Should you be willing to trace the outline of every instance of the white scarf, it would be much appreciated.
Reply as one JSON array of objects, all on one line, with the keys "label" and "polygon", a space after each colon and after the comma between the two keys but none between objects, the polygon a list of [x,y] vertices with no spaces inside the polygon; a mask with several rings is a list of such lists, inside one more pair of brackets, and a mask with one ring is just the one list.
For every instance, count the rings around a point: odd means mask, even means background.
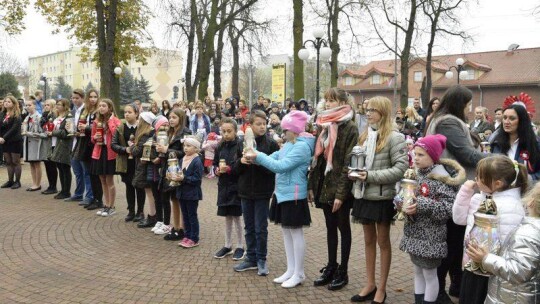
[{"label": "white scarf", "polygon": [[[374,161],[378,135],[378,131],[374,129],[374,126],[368,126],[368,135],[366,140],[363,145],[366,149],[365,148],[366,154],[366,159],[365,163],[366,171],[369,171],[372,167]],[[365,182],[360,181],[356,180],[353,185],[352,191],[355,199],[359,199],[363,198],[364,193],[365,189]]]}]

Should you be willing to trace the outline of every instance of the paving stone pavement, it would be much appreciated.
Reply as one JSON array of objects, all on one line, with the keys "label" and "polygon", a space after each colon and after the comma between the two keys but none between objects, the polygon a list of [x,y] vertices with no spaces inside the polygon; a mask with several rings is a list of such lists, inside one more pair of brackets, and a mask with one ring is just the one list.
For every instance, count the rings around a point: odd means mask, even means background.
[{"label": "paving stone pavement", "polygon": [[[184,249],[151,233],[149,229],[139,229],[132,223],[124,223],[124,217],[127,213],[123,183],[115,176],[117,188],[117,214],[109,218],[97,217],[94,211],[87,211],[75,203],[69,203],[34,192],[24,191],[31,184],[28,164],[23,166],[23,187],[17,190],[0,189],[0,303],[275,303],[324,303],[349,302],[352,295],[358,292],[365,280],[365,273],[362,230],[360,225],[353,224],[353,245],[349,269],[349,283],[343,290],[331,292],[324,287],[313,288],[312,282],[326,262],[326,237],[323,214],[319,209],[311,208],[313,224],[305,230],[306,242],[306,280],[303,286],[286,290],[271,281],[285,271],[286,263],[280,227],[269,224],[268,261],[270,276],[258,277],[255,270],[236,274],[231,267],[236,263],[230,258],[218,260],[211,257],[223,244],[224,219],[216,216],[216,180],[205,179],[203,183],[204,200],[200,204],[201,246],[191,249]],[[402,223],[397,223],[391,230],[393,256],[392,267],[388,284],[388,303],[413,303],[413,290],[412,265],[407,255],[398,249],[403,227]],[[0,184],[6,179],[6,168],[0,168]],[[47,182],[44,174],[43,185]]]}]

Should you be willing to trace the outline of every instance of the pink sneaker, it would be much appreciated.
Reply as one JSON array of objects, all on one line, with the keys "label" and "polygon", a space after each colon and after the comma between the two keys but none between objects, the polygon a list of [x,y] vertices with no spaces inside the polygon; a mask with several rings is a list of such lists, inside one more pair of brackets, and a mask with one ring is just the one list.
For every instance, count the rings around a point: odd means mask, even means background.
[{"label": "pink sneaker", "polygon": [[199,243],[197,243],[192,240],[188,239],[186,243],[184,244],[186,245],[182,247],[186,248],[190,248],[195,247],[199,245]]},{"label": "pink sneaker", "polygon": [[188,240],[189,240],[188,238],[184,238],[177,244],[182,247],[187,247],[184,245],[186,245]]}]

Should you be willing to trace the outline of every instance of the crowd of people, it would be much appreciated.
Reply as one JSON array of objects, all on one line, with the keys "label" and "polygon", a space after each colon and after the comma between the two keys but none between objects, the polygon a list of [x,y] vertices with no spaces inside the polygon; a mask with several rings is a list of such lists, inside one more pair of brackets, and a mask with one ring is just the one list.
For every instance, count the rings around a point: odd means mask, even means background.
[{"label": "crowd of people", "polygon": [[[217,179],[217,215],[224,218],[224,246],[215,252],[214,259],[230,257],[238,262],[232,269],[237,272],[256,270],[259,276],[268,276],[267,251],[268,220],[281,226],[287,269],[272,281],[284,288],[293,288],[305,282],[304,272],[306,249],[304,230],[311,222],[311,205],[322,211],[326,223],[328,260],[312,284],[338,290],[349,284],[348,267],[352,243],[351,222],[362,224],[366,269],[364,286],[351,298],[352,302],[385,303],[387,296],[387,282],[392,263],[391,228],[396,219],[405,218],[403,236],[399,248],[410,255],[414,270],[414,303],[451,303],[450,295],[459,298],[460,303],[537,303],[540,293],[540,182],[540,144],[527,105],[520,101],[508,102],[493,112],[494,120],[483,107],[474,108],[474,118],[469,124],[467,116],[473,94],[465,86],[450,87],[441,98],[433,98],[424,110],[417,98],[407,109],[393,111],[391,100],[380,96],[367,99],[356,105],[346,91],[336,88],[328,89],[315,109],[305,100],[277,103],[260,96],[251,110],[244,100],[236,98],[198,101],[193,103],[163,101],[161,108],[154,101],[146,111],[138,100],[124,106],[121,120],[110,99],[100,97],[97,90],[74,90],[70,99],[45,99],[41,90],[23,102],[9,95],[0,100],[0,146],[8,177],[1,189],[21,189],[22,159],[29,164],[33,184],[25,190],[76,203],[104,218],[116,214],[116,189],[114,175],[120,175],[125,187],[128,212],[125,219],[185,248],[198,247],[201,242],[197,205],[203,200],[202,179]],[[499,232],[500,249],[488,248],[474,239],[475,227],[484,215]],[[42,161],[45,168],[48,187],[42,191]],[[406,185],[412,182],[414,186],[408,197]],[[375,271],[377,256],[380,262],[379,276]],[[446,292],[446,276],[450,277],[450,289]],[[75,179],[75,188],[72,193],[72,175]],[[338,263],[338,246],[342,255]]]}]

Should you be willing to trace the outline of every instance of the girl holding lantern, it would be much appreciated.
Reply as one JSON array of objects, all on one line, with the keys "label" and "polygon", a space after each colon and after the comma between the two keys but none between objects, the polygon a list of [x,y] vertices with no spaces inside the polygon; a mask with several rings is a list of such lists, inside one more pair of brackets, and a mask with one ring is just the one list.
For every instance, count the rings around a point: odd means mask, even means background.
[{"label": "girl holding lantern", "polygon": [[154,114],[150,112],[142,112],[140,116],[137,128],[135,135],[134,142],[126,148],[126,152],[131,154],[134,157],[136,166],[132,183],[135,188],[144,189],[146,196],[146,203],[148,207],[148,214],[147,218],[142,217],[137,225],[139,228],[152,227],[156,224],[157,220],[153,190],[153,185],[147,180],[147,172],[152,150],[152,138],[155,133],[152,124],[155,118]]},{"label": "girl holding lantern", "polygon": [[[429,135],[418,140],[414,146],[415,153],[416,177],[416,186],[413,203],[408,206],[403,206],[402,211],[411,217],[404,224],[404,235],[400,244],[400,249],[409,254],[414,266],[414,283],[415,303],[435,303],[438,295],[439,287],[437,272],[437,267],[441,264],[442,258],[446,257],[448,251],[446,241],[446,221],[452,217],[452,208],[459,186],[465,181],[466,177],[465,169],[453,160],[439,158],[445,149],[446,137],[442,135]],[[445,168],[450,168],[457,173],[452,175]]]},{"label": "girl holding lantern", "polygon": [[47,179],[49,184],[48,188],[41,192],[41,193],[46,195],[51,194],[57,194],[57,188],[58,172],[56,166],[54,162],[48,159],[47,155],[52,149],[52,141],[51,137],[47,136],[48,132],[53,130],[54,126],[56,101],[52,99],[49,99],[45,101],[43,108],[43,112],[41,118],[41,126],[43,131],[42,140],[42,145],[45,151],[44,163]]},{"label": "girl holding lantern", "polygon": [[[156,150],[161,156],[161,178],[159,183],[160,197],[164,212],[164,216],[163,225],[153,232],[158,235],[165,234],[164,240],[182,240],[184,236],[183,221],[180,209],[180,203],[176,195],[176,189],[177,185],[173,183],[171,185],[170,175],[167,176],[169,163],[173,162],[184,157],[184,150],[181,140],[187,135],[192,133],[185,125],[186,116],[183,110],[178,108],[173,110],[169,113],[169,129],[167,133],[167,145],[163,145],[159,143],[156,146]],[[172,212],[173,221],[171,225],[171,214]]]},{"label": "girl holding lantern", "polygon": [[[86,210],[94,210],[103,207],[103,190],[101,186],[101,182],[99,176],[92,173],[91,167],[92,155],[95,145],[91,138],[92,127],[97,117],[98,104],[99,96],[98,91],[94,89],[89,89],[85,95],[85,104],[83,113],[82,113],[78,123],[78,129],[81,135],[78,140],[81,142],[79,147],[81,151],[79,151],[84,164],[87,166],[90,174],[90,181],[92,192],[93,202],[85,205],[83,200],[82,204]],[[85,141],[87,145],[83,145]]]},{"label": "girl holding lantern", "polygon": [[25,161],[30,163],[31,174],[33,185],[26,190],[29,191],[36,191],[41,190],[41,179],[42,175],[41,166],[41,161],[45,159],[47,150],[44,144],[43,146],[42,138],[47,136],[42,129],[40,122],[41,120],[41,114],[36,109],[36,103],[35,99],[31,99],[26,101],[25,105],[28,115],[23,123],[26,129],[25,134],[24,146],[25,150]]},{"label": "girl holding lantern", "polygon": [[[407,150],[404,136],[394,128],[391,101],[387,98],[378,96],[370,99],[366,110],[369,126],[359,137],[358,144],[365,147],[366,152],[365,171],[358,172],[357,177],[350,177],[362,182],[362,184],[356,183],[353,189],[355,199],[352,213],[353,221],[363,224],[365,248],[367,279],[366,283],[359,293],[350,298],[354,302],[361,302],[370,300],[374,303],[384,303],[386,298],[386,285],[390,269],[391,259],[390,227],[395,214],[393,199],[396,193],[395,185],[401,179],[408,166]],[[378,287],[375,280],[375,271],[377,244],[380,249],[380,279]]]},{"label": "girl holding lantern", "polygon": [[52,143],[49,158],[52,161],[56,163],[60,179],[61,187],[61,191],[53,198],[58,199],[65,199],[71,197],[71,193],[70,193],[72,177],[71,172],[71,156],[70,152],[72,147],[72,138],[68,136],[68,130],[66,127],[68,120],[73,118],[72,117],[69,111],[69,106],[70,102],[66,99],[61,98],[56,103],[56,111],[57,115],[53,122],[53,126],[52,130],[47,132],[48,137],[52,137],[51,141]]},{"label": "girl holding lantern", "polygon": [[[125,106],[124,109],[124,113],[125,123],[118,126],[112,139],[111,148],[119,155],[116,159],[116,172],[120,174],[126,188],[126,197],[128,208],[128,214],[125,218],[126,222],[132,221],[136,222],[142,219],[143,215],[145,200],[145,194],[144,189],[134,187],[132,184],[136,166],[135,159],[132,155],[128,153],[128,148],[134,143],[136,130],[137,130],[137,121],[139,117],[139,109],[137,105],[133,103]],[[135,210],[135,205],[137,205],[137,210]]]},{"label": "girl holding lantern", "polygon": [[[328,263],[321,271],[322,275],[314,281],[314,286],[321,286],[328,285],[328,290],[337,290],[343,288],[348,282],[348,263],[350,254],[352,237],[349,215],[352,204],[352,197],[351,193],[352,183],[347,177],[348,168],[351,156],[351,152],[356,143],[358,136],[358,128],[353,120],[354,112],[349,102],[349,96],[343,89],[331,88],[325,92],[325,100],[318,114],[316,122],[320,131],[317,137],[314,156],[308,184],[308,202],[315,203],[316,207],[323,210],[326,223],[327,237]],[[337,264],[338,230],[341,236],[341,265]]]},{"label": "girl holding lantern", "polygon": [[108,99],[101,99],[98,104],[98,115],[92,127],[91,139],[95,144],[92,154],[92,162],[91,169],[93,174],[99,175],[104,196],[105,196],[104,207],[95,214],[105,217],[115,214],[115,203],[116,191],[113,178],[116,171],[116,161],[117,153],[111,148],[113,134],[122,122],[116,117],[112,100]]}]

